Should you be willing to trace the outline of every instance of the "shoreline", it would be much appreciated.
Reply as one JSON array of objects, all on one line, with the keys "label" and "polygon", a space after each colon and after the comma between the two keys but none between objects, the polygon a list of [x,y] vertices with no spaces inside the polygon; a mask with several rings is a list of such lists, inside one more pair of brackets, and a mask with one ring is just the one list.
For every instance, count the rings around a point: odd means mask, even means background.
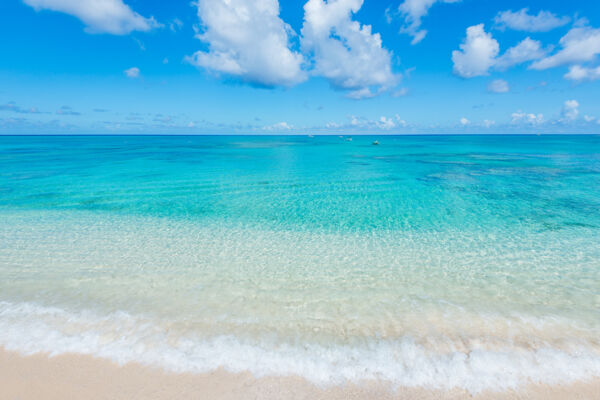
[{"label": "shoreline", "polygon": [[546,399],[550,400],[567,399],[591,399],[600,392],[600,379],[566,385],[531,385],[515,390],[500,392],[485,392],[473,394],[461,389],[446,391],[422,388],[395,387],[379,382],[366,382],[360,385],[348,384],[341,386],[319,387],[298,376],[254,378],[250,373],[231,373],[221,369],[205,374],[173,373],[132,363],[120,366],[110,361],[89,356],[75,354],[52,356],[41,354],[24,356],[0,347],[0,398],[25,400],[34,399],[157,399],[192,399],[203,398],[218,400],[249,399],[321,399],[325,400],[368,399],[469,399],[485,400],[506,399]]}]

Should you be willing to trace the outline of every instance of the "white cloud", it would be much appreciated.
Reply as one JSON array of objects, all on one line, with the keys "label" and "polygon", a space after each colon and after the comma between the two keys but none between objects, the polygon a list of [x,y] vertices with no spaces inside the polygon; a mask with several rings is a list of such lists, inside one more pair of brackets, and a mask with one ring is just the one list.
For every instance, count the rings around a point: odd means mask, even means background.
[{"label": "white cloud", "polygon": [[499,44],[491,35],[485,32],[483,23],[475,26],[468,27],[466,33],[466,38],[460,46],[460,50],[453,51],[452,55],[452,59],[454,63],[454,73],[465,78],[469,78],[488,74],[488,70],[494,65],[495,59],[499,52]]},{"label": "white cloud", "polygon": [[391,93],[392,97],[403,97],[407,95],[408,95],[409,91],[408,88],[401,88]]},{"label": "white cloud", "polygon": [[578,65],[574,65],[569,68],[569,72],[563,76],[567,79],[577,81],[591,81],[600,79],[600,66],[593,68],[589,68]]},{"label": "white cloud", "polygon": [[596,118],[592,116],[585,115],[584,118],[585,121],[588,122],[592,122],[596,120]]},{"label": "white cloud", "polygon": [[561,50],[550,56],[542,59],[532,64],[530,68],[540,70],[551,68],[567,64],[579,63],[593,60],[597,54],[600,54],[600,29],[596,29],[589,27],[577,27],[572,29],[564,36],[560,40]]},{"label": "white cloud", "polygon": [[169,24],[169,28],[172,32],[176,32],[182,29],[183,25],[183,23],[180,19],[176,18],[174,18]]},{"label": "white cloud", "polygon": [[275,124],[263,127],[264,130],[273,131],[288,131],[294,128],[294,127],[286,122],[280,122]]},{"label": "white cloud", "polygon": [[352,126],[361,126],[366,125],[365,121],[366,121],[364,118],[355,116],[351,116],[350,119],[351,120],[350,123]]},{"label": "white cloud", "polygon": [[391,54],[383,47],[380,35],[372,32],[370,25],[362,25],[356,21],[352,20],[352,14],[358,12],[362,6],[364,0],[330,0],[326,3],[322,0],[309,0],[304,7],[305,12],[301,43],[303,50],[314,56],[313,74],[325,77],[333,87],[350,91],[349,98],[362,98],[371,97],[395,85],[399,79],[391,70]]},{"label": "white cloud", "polygon": [[465,126],[470,124],[470,122],[467,118],[463,117],[460,120],[461,125]]},{"label": "white cloud", "polygon": [[397,125],[396,124],[392,118],[386,118],[385,116],[381,116],[379,120],[376,125],[381,129],[388,130],[393,128]]},{"label": "white cloud", "polygon": [[529,14],[529,8],[524,8],[519,11],[514,12],[509,10],[507,11],[501,12],[495,17],[495,21],[498,26],[505,29],[507,27],[511,29],[530,32],[546,32],[565,25],[570,22],[570,18],[565,16],[563,17],[559,17],[548,11],[541,10],[537,15]]},{"label": "white cloud", "polygon": [[289,38],[294,35],[290,26],[283,22],[279,15],[279,0],[199,0],[196,4],[198,8],[198,15],[205,30],[196,36],[209,45],[209,51],[198,51],[185,59],[191,63],[215,73],[234,76],[248,83],[267,86],[291,86],[305,80],[307,74],[302,70],[303,56],[289,49]]},{"label": "white cloud", "polygon": [[460,46],[461,50],[455,50],[452,54],[452,59],[454,63],[454,73],[465,78],[488,75],[491,68],[495,68],[500,70],[504,70],[521,63],[542,58],[548,53],[543,49],[540,41],[533,40],[528,37],[509,49],[499,56],[499,44],[490,33],[485,32],[484,25],[480,24],[467,28],[467,36]]},{"label": "white cloud", "polygon": [[517,111],[511,115],[513,124],[523,124],[523,123],[531,125],[538,125],[544,122],[544,118],[543,114],[525,113],[521,111]]},{"label": "white cloud", "polygon": [[569,121],[574,121],[572,120],[578,119],[577,118],[579,114],[579,103],[575,100],[567,100],[564,104],[562,111],[562,114],[565,119]]},{"label": "white cloud", "polygon": [[133,68],[126,69],[124,72],[125,75],[129,78],[137,78],[140,76],[140,72],[139,68],[135,67],[131,67]]},{"label": "white cloud", "polygon": [[74,16],[82,21],[86,26],[85,31],[89,33],[106,33],[120,35],[128,34],[133,31],[148,31],[154,28],[161,26],[153,17],[146,18],[134,11],[121,0],[23,0],[24,3],[32,7],[37,11],[42,10],[50,10],[65,13]]},{"label": "white cloud", "polygon": [[341,124],[333,122],[329,122],[326,126],[328,128],[351,130],[369,131],[378,130],[389,130],[400,127],[408,127],[408,123],[397,114],[392,117],[382,116],[378,119],[373,120],[368,118],[354,115],[349,116],[349,122]]},{"label": "white cloud", "polygon": [[359,89],[350,91],[346,96],[348,98],[357,100],[362,99],[371,98],[375,97],[378,93],[376,93],[372,92],[370,88],[367,87]]},{"label": "white cloud", "polygon": [[409,124],[397,114],[396,113],[395,117],[397,124],[402,127],[405,127]]},{"label": "white cloud", "polygon": [[488,91],[494,93],[505,93],[509,92],[509,86],[507,81],[501,79],[497,79],[490,82],[488,86]]},{"label": "white cloud", "polygon": [[495,121],[491,120],[487,120],[487,119],[483,121],[483,126],[487,128],[489,128],[494,125],[495,125]]},{"label": "white cloud", "polygon": [[417,44],[425,38],[427,31],[421,28],[422,20],[428,13],[430,8],[436,3],[454,3],[462,1],[460,0],[405,0],[398,8],[398,10],[404,19],[404,25],[401,29],[401,32],[406,33],[413,37],[411,44]]},{"label": "white cloud", "polygon": [[542,45],[540,41],[533,40],[528,37],[515,46],[508,49],[502,56],[498,57],[495,63],[495,67],[501,70],[507,69],[515,65],[530,61],[539,59],[543,57],[547,54],[546,50],[542,49]]}]

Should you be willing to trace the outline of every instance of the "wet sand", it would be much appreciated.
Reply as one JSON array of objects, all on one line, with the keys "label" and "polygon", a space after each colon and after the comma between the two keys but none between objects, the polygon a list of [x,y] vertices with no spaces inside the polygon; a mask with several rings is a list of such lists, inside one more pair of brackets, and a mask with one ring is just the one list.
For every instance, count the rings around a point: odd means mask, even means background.
[{"label": "wet sand", "polygon": [[416,399],[420,400],[447,399],[525,399],[554,400],[562,399],[577,400],[600,399],[600,380],[560,386],[533,385],[514,391],[481,393],[473,395],[461,390],[441,391],[418,388],[392,388],[388,385],[376,382],[368,382],[358,385],[350,384],[340,387],[318,387],[299,377],[273,377],[255,378],[250,373],[235,374],[220,370],[206,374],[175,374],[135,364],[120,366],[109,361],[78,355],[63,355],[52,357],[45,355],[22,356],[16,353],[0,350],[0,398],[9,400],[74,399],[201,399],[222,400],[245,399],[333,399],[337,400],[368,399]]}]

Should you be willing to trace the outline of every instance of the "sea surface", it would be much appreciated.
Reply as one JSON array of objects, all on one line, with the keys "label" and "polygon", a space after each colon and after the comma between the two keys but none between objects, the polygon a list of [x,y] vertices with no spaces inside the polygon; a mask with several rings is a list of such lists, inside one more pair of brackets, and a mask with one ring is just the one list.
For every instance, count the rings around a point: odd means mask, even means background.
[{"label": "sea surface", "polygon": [[439,136],[318,137],[298,136],[0,136],[0,347],[25,353],[82,353],[126,363],[134,361],[178,372],[207,372],[222,367],[231,372],[249,371],[256,375],[299,375],[322,386],[376,379],[394,386],[457,387],[473,392],[516,388],[529,382],[558,384],[600,377],[600,136]]}]

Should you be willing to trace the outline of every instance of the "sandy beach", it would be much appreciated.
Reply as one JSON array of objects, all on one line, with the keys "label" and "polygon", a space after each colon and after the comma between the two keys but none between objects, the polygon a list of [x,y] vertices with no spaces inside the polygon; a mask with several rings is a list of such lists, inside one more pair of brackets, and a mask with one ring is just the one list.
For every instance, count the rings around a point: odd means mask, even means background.
[{"label": "sandy beach", "polygon": [[415,388],[391,388],[378,382],[368,382],[361,385],[348,385],[341,387],[317,387],[300,378],[292,377],[266,377],[258,379],[247,373],[234,374],[221,370],[206,374],[175,374],[134,364],[120,366],[109,361],[78,355],[64,355],[53,357],[45,355],[22,356],[16,353],[0,350],[0,398],[13,400],[96,399],[212,399],[217,400],[240,399],[418,399],[530,399],[550,400],[557,399],[584,400],[597,398],[600,391],[600,380],[563,386],[551,386],[533,385],[516,391],[480,393],[473,395],[462,390],[438,391]]}]

